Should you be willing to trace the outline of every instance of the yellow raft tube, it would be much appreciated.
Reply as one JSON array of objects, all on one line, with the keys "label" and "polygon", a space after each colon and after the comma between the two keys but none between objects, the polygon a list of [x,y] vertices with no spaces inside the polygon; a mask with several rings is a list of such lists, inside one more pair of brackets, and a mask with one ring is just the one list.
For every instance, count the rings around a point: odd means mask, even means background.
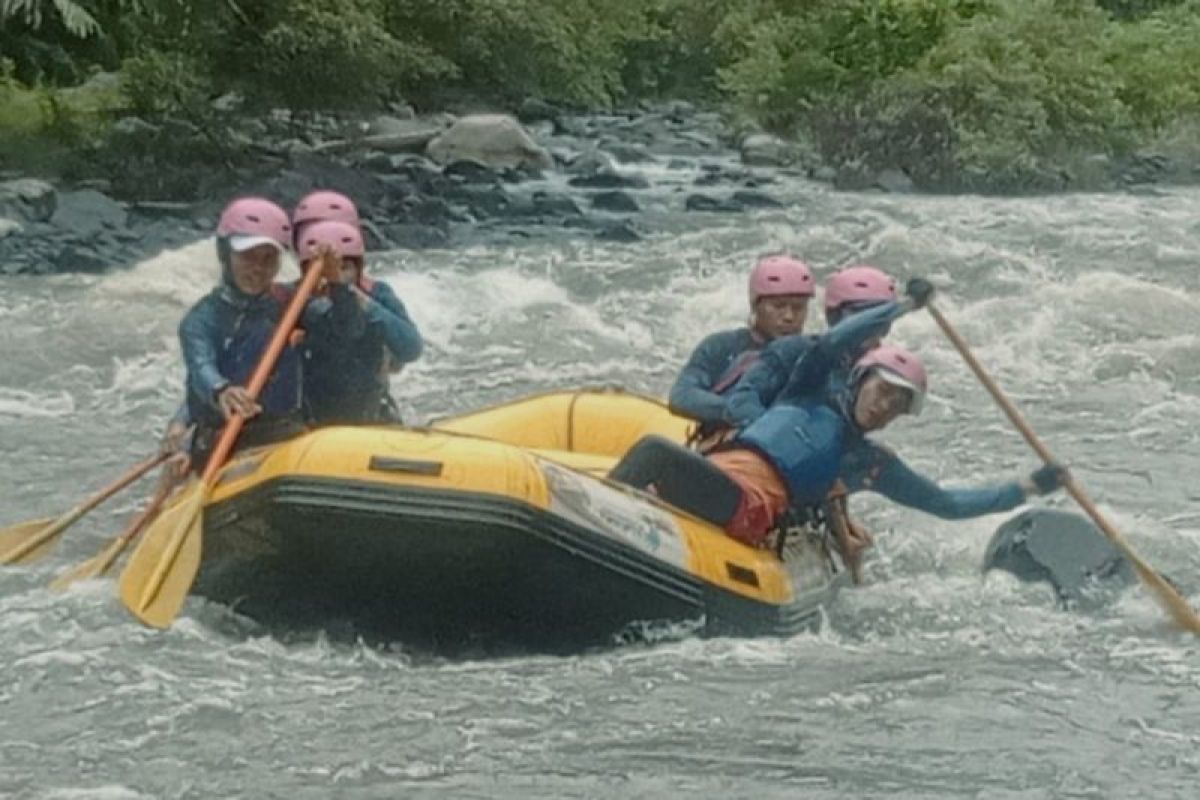
[{"label": "yellow raft tube", "polygon": [[682,442],[690,425],[654,399],[609,389],[546,393],[444,420],[430,428],[328,427],[281,444],[241,454],[223,470],[205,512],[204,559],[195,591],[268,623],[303,626],[348,620],[361,632],[440,646],[502,641],[556,649],[611,642],[660,623],[692,624],[708,634],[789,634],[812,626],[843,576],[818,537],[792,537],[782,554],[741,545],[716,527],[645,494],[602,478],[620,455],[641,436],[654,432]]}]

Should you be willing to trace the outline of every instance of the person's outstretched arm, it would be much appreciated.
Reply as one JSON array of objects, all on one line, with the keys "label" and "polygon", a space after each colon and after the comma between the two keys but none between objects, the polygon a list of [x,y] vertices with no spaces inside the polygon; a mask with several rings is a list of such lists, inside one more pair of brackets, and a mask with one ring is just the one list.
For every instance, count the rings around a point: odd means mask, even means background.
[{"label": "person's outstretched arm", "polygon": [[865,442],[842,459],[842,479],[851,491],[868,490],[877,492],[900,504],[946,519],[963,519],[1010,510],[1022,504],[1030,496],[1048,493],[1062,486],[1067,472],[1057,465],[1040,468],[1027,478],[975,488],[946,488],[914,471],[890,450],[870,442]]}]

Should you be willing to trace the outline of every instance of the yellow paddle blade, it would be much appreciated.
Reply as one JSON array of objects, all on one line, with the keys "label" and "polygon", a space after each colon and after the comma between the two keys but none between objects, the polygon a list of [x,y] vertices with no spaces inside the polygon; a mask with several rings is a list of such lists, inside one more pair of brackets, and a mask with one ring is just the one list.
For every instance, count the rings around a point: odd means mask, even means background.
[{"label": "yellow paddle blade", "polygon": [[48,554],[58,535],[67,526],[60,524],[62,519],[43,518],[17,524],[0,530],[0,564],[24,564],[33,562]]},{"label": "yellow paddle blade", "polygon": [[179,501],[163,512],[146,531],[121,575],[119,592],[122,603],[143,623],[158,628],[167,628],[178,613],[191,587],[200,564],[203,517],[202,511],[207,495],[206,487],[198,482],[182,492]]},{"label": "yellow paddle blade", "polygon": [[64,590],[77,581],[99,577],[105,574],[129,545],[154,519],[173,490],[170,484],[162,484],[152,499],[130,523],[123,532],[112,540],[101,552],[70,570],[61,574],[50,584],[50,588],[60,591]]}]

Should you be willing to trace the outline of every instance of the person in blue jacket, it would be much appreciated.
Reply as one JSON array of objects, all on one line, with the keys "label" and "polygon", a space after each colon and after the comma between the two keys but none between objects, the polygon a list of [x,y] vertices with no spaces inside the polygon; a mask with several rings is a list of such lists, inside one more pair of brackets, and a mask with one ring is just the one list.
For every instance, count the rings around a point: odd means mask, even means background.
[{"label": "person in blue jacket", "polygon": [[[259,445],[286,439],[305,430],[302,412],[302,360],[294,338],[283,351],[258,399],[252,398],[246,387],[293,294],[293,288],[275,282],[283,255],[291,244],[291,227],[286,212],[267,199],[250,197],[235,200],[223,211],[217,227],[217,252],[221,267],[221,283],[187,312],[178,330],[187,372],[185,407],[172,422],[172,430],[194,423],[196,429],[189,444],[191,467],[202,470],[224,424],[236,414],[247,419],[237,442],[239,447]],[[351,294],[333,291],[334,300],[308,302],[302,317],[303,336],[310,340],[334,337],[361,313]],[[326,280],[339,281],[336,261],[322,257],[321,269],[328,273]],[[183,441],[168,431],[168,439],[183,447]]]},{"label": "person in blue jacket", "polygon": [[697,424],[690,441],[702,453],[721,443],[730,430],[726,406],[726,395],[752,365],[763,347],[770,341],[801,332],[807,316],[807,308],[815,288],[811,269],[799,260],[783,254],[761,258],[750,275],[749,290],[751,316],[749,325],[712,334],[703,339],[694,350],[670,391],[669,406],[676,414],[696,420]]},{"label": "person in blue jacket", "polygon": [[[824,387],[808,385],[803,374],[793,374],[802,357],[818,340],[819,336],[798,334],[778,338],[765,347],[757,361],[728,393],[726,415],[734,426],[743,427],[758,419],[776,399],[797,400],[813,392],[822,391]],[[824,287],[824,308],[826,321],[831,328],[850,315],[897,299],[894,280],[877,268],[861,265],[843,269],[831,276]],[[843,379],[854,361],[888,332],[886,327],[879,332],[879,337],[866,340],[858,351],[847,352],[833,372],[833,377]]]},{"label": "person in blue jacket", "polygon": [[[608,477],[639,488],[653,487],[661,499],[722,526],[733,538],[760,547],[788,508],[820,505],[840,478],[850,492],[872,490],[902,504],[946,518],[959,519],[1013,509],[1031,495],[1048,493],[1064,485],[1066,470],[1058,465],[1044,465],[1025,479],[979,488],[944,488],[912,470],[891,451],[871,441],[866,434],[883,428],[903,413],[919,413],[927,388],[927,376],[918,356],[900,347],[880,346],[859,358],[842,384],[827,384],[827,394],[797,404],[778,402],[727,445],[704,459],[659,436],[645,437],[633,446]],[[880,326],[928,301],[933,288],[924,280],[916,284],[920,291],[902,303],[889,303],[847,318],[819,339],[803,358],[810,380],[828,376],[842,357],[875,336]]]},{"label": "person in blue jacket", "polygon": [[[310,193],[298,203],[292,218],[297,252],[303,253],[317,230],[344,239],[340,247],[346,272],[345,283],[357,297],[364,313],[360,327],[345,331],[335,347],[330,341],[316,341],[306,349],[305,394],[309,417],[314,424],[339,424],[400,422],[400,413],[389,391],[389,376],[419,357],[423,350],[423,338],[403,303],[387,283],[370,279],[365,272],[365,246],[357,207],[348,197],[336,192],[323,190]],[[353,230],[338,230],[337,225],[347,226]]]},{"label": "person in blue jacket", "polygon": [[330,289],[349,293],[361,309],[361,314],[339,327],[336,337],[319,338],[306,343],[304,381],[305,404],[309,420],[315,425],[372,423],[399,421],[399,415],[388,389],[389,366],[397,367],[419,357],[423,341],[401,302],[387,284],[368,280],[362,273],[365,248],[360,229],[350,224],[331,220],[311,224],[297,240],[298,250],[305,259],[316,256],[320,248],[328,247],[339,256],[343,270],[342,283]]}]

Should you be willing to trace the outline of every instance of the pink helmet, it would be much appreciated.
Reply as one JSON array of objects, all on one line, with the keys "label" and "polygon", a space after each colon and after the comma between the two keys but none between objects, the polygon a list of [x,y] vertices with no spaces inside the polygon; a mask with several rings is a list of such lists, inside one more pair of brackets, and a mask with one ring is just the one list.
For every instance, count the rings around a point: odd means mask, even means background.
[{"label": "pink helmet", "polygon": [[360,219],[356,206],[347,196],[334,191],[323,190],[311,192],[300,200],[293,213],[292,223],[298,230],[302,224],[311,222],[333,220],[357,226],[359,225]]},{"label": "pink helmet", "polygon": [[298,252],[302,260],[313,257],[320,245],[328,245],[335,254],[342,258],[363,258],[365,250],[363,239],[360,231],[356,226],[334,220],[316,222],[306,227],[297,243]]},{"label": "pink helmet", "polygon": [[760,298],[771,296],[792,295],[813,296],[815,292],[815,284],[811,270],[804,262],[786,255],[774,255],[761,258],[752,271],[749,280],[749,297],[751,306],[755,305]]},{"label": "pink helmet", "polygon": [[926,371],[922,362],[915,353],[894,345],[882,345],[869,351],[855,363],[851,373],[852,382],[856,383],[869,371],[874,370],[887,382],[907,389],[912,393],[907,412],[911,414],[919,414],[923,406],[928,385]]},{"label": "pink helmet", "polygon": [[869,266],[851,266],[834,274],[826,283],[824,303],[826,312],[835,310],[848,303],[861,303],[895,301],[897,297],[895,281],[880,270]]},{"label": "pink helmet", "polygon": [[281,250],[287,250],[291,244],[291,227],[286,212],[272,201],[259,197],[243,197],[232,201],[221,214],[216,231],[218,237],[229,237],[232,248],[237,251],[243,251],[262,244],[273,244]]}]

